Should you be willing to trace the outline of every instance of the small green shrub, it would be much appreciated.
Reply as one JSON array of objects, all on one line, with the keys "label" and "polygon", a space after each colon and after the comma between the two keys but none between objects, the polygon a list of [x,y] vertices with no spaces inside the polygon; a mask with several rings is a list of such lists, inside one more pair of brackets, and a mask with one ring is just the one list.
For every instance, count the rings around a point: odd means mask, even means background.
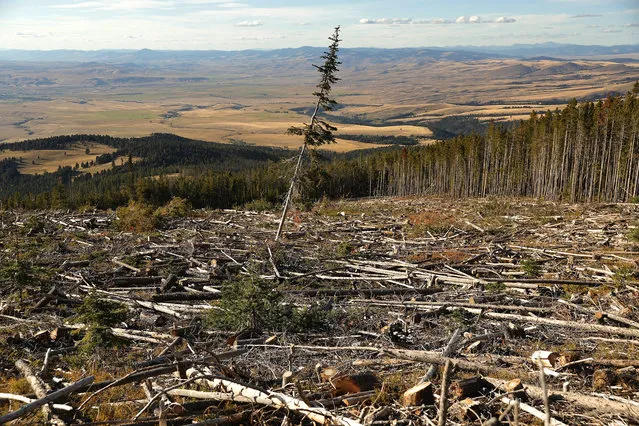
[{"label": "small green shrub", "polygon": [[337,246],[336,253],[339,257],[345,257],[351,254],[354,250],[354,249],[353,245],[346,241],[343,241]]},{"label": "small green shrub", "polygon": [[238,330],[249,327],[271,331],[286,331],[297,332],[313,330],[326,330],[330,325],[330,312],[317,307],[297,308],[286,302],[282,293],[274,288],[274,283],[253,275],[249,275],[223,284],[219,309],[211,310],[206,319],[207,324],[212,327],[229,330]]},{"label": "small green shrub", "polygon": [[23,291],[30,287],[35,287],[41,285],[44,279],[49,278],[52,273],[50,270],[40,267],[34,267],[30,262],[20,259],[11,263],[3,265],[0,265],[0,282],[4,281],[12,284],[19,298],[22,303]]},{"label": "small green shrub", "polygon": [[639,225],[629,232],[628,237],[628,238],[630,241],[639,243]]},{"label": "small green shrub", "polygon": [[485,290],[492,293],[497,293],[506,290],[506,285],[502,282],[489,282],[484,285]]},{"label": "small green shrub", "polygon": [[521,262],[521,266],[523,271],[525,272],[527,277],[534,278],[540,276],[542,271],[540,264],[536,261],[530,259],[526,259]]},{"label": "small green shrub", "polygon": [[103,299],[96,294],[91,294],[84,299],[83,303],[76,308],[77,318],[78,322],[84,323],[87,327],[85,335],[80,343],[80,349],[84,352],[89,352],[98,347],[122,346],[123,340],[114,336],[111,332],[110,328],[119,324],[127,319],[129,312],[127,307],[123,304]]},{"label": "small green shrub", "polygon": [[458,326],[467,326],[471,324],[473,315],[462,309],[455,309],[448,314],[454,323]]},{"label": "small green shrub", "polygon": [[289,331],[295,332],[316,331],[328,331],[333,323],[334,317],[333,311],[328,311],[317,305],[314,305],[309,307],[294,309],[292,318],[289,327]]},{"label": "small green shrub", "polygon": [[156,215],[161,217],[172,218],[178,218],[187,217],[192,214],[192,207],[189,201],[183,198],[179,197],[173,197],[166,205],[156,210]]},{"label": "small green shrub", "polygon": [[96,293],[88,295],[84,300],[83,303],[76,308],[77,320],[89,326],[104,327],[112,327],[126,320],[129,312],[127,307],[120,303],[107,300],[99,297]]},{"label": "small green shrub", "polygon": [[116,224],[117,228],[123,231],[134,232],[150,232],[156,229],[158,225],[158,217],[154,214],[154,210],[152,206],[141,202],[131,201],[127,206],[117,208],[116,213],[117,217]]},{"label": "small green shrub", "polygon": [[274,289],[272,283],[254,276],[247,276],[226,283],[222,288],[222,294],[219,306],[222,310],[212,310],[208,318],[209,324],[218,328],[236,330],[248,327],[262,328],[272,330],[281,330],[292,317],[292,306],[282,304],[283,298],[282,294]]},{"label": "small green shrub", "polygon": [[618,268],[617,269],[613,277],[612,277],[614,282],[618,287],[625,284],[629,281],[633,280],[636,275],[636,269],[631,267],[623,266]]},{"label": "small green shrub", "polygon": [[45,224],[41,217],[36,216],[32,216],[25,220],[24,225],[25,231],[31,234],[33,234],[44,232]]}]

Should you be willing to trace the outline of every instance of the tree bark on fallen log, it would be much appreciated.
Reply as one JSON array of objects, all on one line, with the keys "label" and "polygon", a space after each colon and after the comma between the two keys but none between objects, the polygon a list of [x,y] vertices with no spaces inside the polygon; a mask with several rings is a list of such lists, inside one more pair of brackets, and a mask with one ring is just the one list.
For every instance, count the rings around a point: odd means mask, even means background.
[{"label": "tree bark on fallen log", "polygon": [[621,335],[631,337],[639,338],[639,329],[633,329],[595,324],[580,323],[573,321],[567,321],[548,318],[524,316],[513,314],[490,312],[486,312],[481,315],[490,318],[503,319],[518,322],[523,322],[559,326],[565,328],[587,331]]},{"label": "tree bark on fallen log", "polygon": [[339,297],[341,296],[364,295],[368,294],[373,295],[403,295],[412,294],[429,295],[444,291],[442,289],[436,288],[407,288],[403,287],[394,289],[388,288],[364,289],[327,289],[305,290],[294,290],[282,291],[286,294],[308,297],[335,296]]},{"label": "tree bark on fallen log", "polygon": [[[266,392],[238,383],[229,380],[221,379],[202,379],[201,381],[213,389],[219,389],[223,393],[232,395],[234,401],[252,403],[287,409],[296,412],[305,416],[316,423],[328,425],[355,426],[363,426],[358,421],[334,414],[324,408],[318,407],[312,407],[302,401],[284,394],[276,392]],[[196,376],[200,374],[197,370],[191,369],[186,374],[190,376]]]},{"label": "tree bark on fallen log", "polygon": [[[630,418],[634,421],[639,421],[639,407],[624,403],[586,395],[571,392],[555,391],[553,390],[549,392],[549,398],[551,402],[555,400],[562,400],[571,405],[578,406],[586,410],[602,414],[624,415]],[[527,393],[532,397],[536,399],[543,399],[543,392],[541,388],[536,386],[526,384],[525,387]],[[483,378],[498,388],[502,387],[506,382],[503,380],[488,377]]]},{"label": "tree bark on fallen log", "polygon": [[177,292],[172,293],[155,294],[150,298],[154,302],[181,301],[187,301],[210,300],[217,300],[221,298],[221,293],[215,293],[205,292],[199,293]]},{"label": "tree bark on fallen log", "polygon": [[446,357],[438,353],[425,351],[385,348],[380,350],[385,354],[397,358],[440,365],[445,365],[447,361],[451,361],[455,367],[463,370],[479,372],[483,374],[506,373],[510,375],[513,375],[512,369],[503,368],[491,366],[485,362],[471,361]]},{"label": "tree bark on fallen log", "polygon": [[89,385],[94,381],[94,377],[91,376],[80,380],[64,388],[49,394],[44,397],[34,401],[13,412],[0,417],[0,425],[17,419],[47,404],[71,393],[75,392],[85,386]]},{"label": "tree bark on fallen log", "polygon": [[[25,378],[34,392],[37,398],[41,399],[45,398],[47,393],[50,389],[40,378],[36,377],[34,373],[26,362],[20,359],[15,362],[16,369],[17,368]],[[52,414],[50,406],[46,404],[42,404],[42,412],[44,416],[47,421],[51,418]]]},{"label": "tree bark on fallen log", "polygon": [[[0,400],[13,400],[25,403],[31,403],[37,400],[21,395],[12,394],[6,393],[0,393]],[[57,410],[72,411],[74,407],[64,404],[52,404],[52,407]]]},{"label": "tree bark on fallen log", "polygon": [[[519,401],[519,409],[520,409],[526,412],[543,421],[545,418],[545,414],[539,410],[523,402]],[[560,421],[552,417],[550,421],[550,426],[568,426],[567,424]],[[512,405],[515,404],[515,400],[510,398],[506,396],[499,398],[502,402],[508,405]]]}]

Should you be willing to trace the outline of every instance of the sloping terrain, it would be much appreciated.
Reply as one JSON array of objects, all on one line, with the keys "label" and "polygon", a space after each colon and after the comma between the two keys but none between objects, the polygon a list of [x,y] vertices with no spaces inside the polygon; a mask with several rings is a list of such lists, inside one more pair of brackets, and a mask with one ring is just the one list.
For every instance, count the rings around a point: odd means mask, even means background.
[{"label": "sloping terrain", "polygon": [[[114,213],[3,212],[1,226],[0,391],[37,400],[23,377],[31,375],[54,390],[84,379],[45,414],[38,407],[19,418],[26,422],[53,415],[72,423],[119,420],[120,424],[155,424],[162,418],[175,425],[207,420],[211,423],[309,424],[310,420],[334,424],[436,424],[438,417],[453,424],[539,424],[546,406],[554,424],[612,425],[631,424],[639,418],[639,310],[637,204],[575,205],[529,200],[424,198],[420,199],[380,199],[318,204],[312,212],[296,212],[289,218],[283,242],[273,242],[279,212],[161,210],[158,228],[143,233],[127,231],[142,228],[153,215],[129,208]],[[20,404],[1,393],[0,414],[12,413]],[[404,393],[421,381],[432,383]],[[550,399],[545,403],[543,387],[547,387]]]}]

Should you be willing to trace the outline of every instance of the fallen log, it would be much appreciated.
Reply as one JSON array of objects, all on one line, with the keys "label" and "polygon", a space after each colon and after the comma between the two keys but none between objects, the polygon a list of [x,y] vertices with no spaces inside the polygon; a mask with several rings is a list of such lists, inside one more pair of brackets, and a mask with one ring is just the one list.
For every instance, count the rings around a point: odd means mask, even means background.
[{"label": "fallen log", "polygon": [[[510,398],[506,396],[504,396],[499,399],[508,406],[518,404],[519,409],[524,411],[543,421],[546,419],[546,415],[539,410],[519,400],[515,400]],[[554,418],[551,418],[549,424],[551,426],[568,426],[567,424],[560,421]]]},{"label": "fallen log", "polygon": [[351,406],[374,398],[376,394],[376,391],[365,391],[357,393],[325,399],[313,400],[312,405],[316,407],[321,407],[331,409],[346,405],[347,406]]},{"label": "fallen log", "polygon": [[[320,424],[350,426],[361,426],[360,422],[333,413],[321,407],[312,407],[303,401],[278,392],[266,392],[226,379],[201,379],[201,382],[206,384],[213,389],[220,389],[223,393],[232,395],[233,401],[265,405],[274,407],[283,408],[299,413]],[[201,375],[198,371],[191,369],[186,373],[191,377]]]},{"label": "fallen log", "polygon": [[76,392],[80,389],[90,384],[94,381],[94,377],[92,376],[80,380],[62,389],[51,393],[28,404],[13,412],[0,417],[0,425],[17,419],[47,404],[71,393]]},{"label": "fallen log", "polygon": [[[37,400],[21,395],[12,394],[6,393],[0,393],[0,400],[13,400],[26,403],[31,403]],[[64,404],[51,404],[52,407],[57,410],[67,411],[71,411],[74,409],[70,405]]]},{"label": "fallen log", "polygon": [[352,303],[359,303],[370,304],[378,306],[390,306],[413,307],[429,307],[433,308],[452,307],[458,307],[478,310],[479,309],[483,309],[513,311],[532,312],[544,314],[549,314],[553,312],[552,307],[541,307],[514,305],[503,305],[479,303],[461,302],[451,302],[447,301],[443,302],[413,301],[392,301],[368,299],[353,299]]},{"label": "fallen log", "polygon": [[486,282],[500,282],[506,284],[510,283],[515,284],[536,284],[559,285],[567,285],[590,286],[600,286],[605,283],[601,281],[585,280],[552,279],[536,278],[508,279],[510,278],[483,278],[482,280]]},{"label": "fallen log", "polygon": [[57,292],[57,287],[53,286],[36,304],[32,309],[32,311],[37,311],[47,305],[55,296]]},{"label": "fallen log", "polygon": [[177,292],[172,293],[154,294],[150,299],[154,302],[181,301],[188,301],[211,300],[217,300],[221,298],[221,293],[217,293],[203,292],[199,293]]},{"label": "fallen log", "polygon": [[[15,362],[16,369],[17,368],[25,378],[34,392],[37,398],[42,399],[46,397],[47,392],[51,390],[49,386],[44,383],[40,378],[36,376],[30,367],[26,362],[20,359]],[[45,418],[48,421],[52,415],[51,408],[46,403],[42,405],[42,411]]]},{"label": "fallen log", "polygon": [[394,289],[390,288],[364,289],[326,289],[304,290],[291,290],[283,291],[284,294],[296,295],[306,297],[319,297],[323,296],[330,297],[339,297],[365,294],[381,296],[379,295],[403,295],[412,294],[429,295],[444,291],[442,289],[436,288],[410,288],[403,287]]},{"label": "fallen log", "polygon": [[[571,405],[578,406],[584,410],[591,411],[601,414],[624,415],[635,421],[639,421],[639,407],[629,404],[571,392],[558,391],[550,390],[549,395],[549,401],[561,400]],[[539,387],[526,384],[525,387],[527,393],[535,399],[543,399],[543,390]],[[501,388],[506,382],[503,380],[490,377],[484,377],[485,380],[492,384],[497,388]]]},{"label": "fallen log", "polygon": [[602,320],[607,319],[623,324],[636,329],[639,329],[639,323],[635,321],[629,319],[612,313],[598,311],[594,313],[594,317],[598,320]]},{"label": "fallen log", "polygon": [[141,271],[142,270],[138,268],[121,261],[115,257],[112,260],[112,262],[121,267],[126,268],[136,273],[140,273]]},{"label": "fallen log", "polygon": [[469,371],[475,371],[484,374],[505,374],[512,377],[515,373],[511,368],[504,368],[492,366],[487,364],[488,360],[474,361],[445,357],[438,353],[426,351],[385,348],[380,350],[385,354],[397,358],[440,365],[445,365],[447,361],[451,361],[456,368]]},{"label": "fallen log", "polygon": [[161,283],[163,278],[160,276],[152,276],[148,277],[116,277],[110,280],[109,285],[111,287],[124,287],[141,286]]},{"label": "fallen log", "polygon": [[173,274],[169,274],[166,279],[162,281],[162,284],[159,290],[160,293],[166,293],[173,286],[177,283],[177,276]]},{"label": "fallen log", "polygon": [[524,316],[513,314],[490,312],[486,312],[481,315],[489,318],[502,319],[518,322],[524,322],[549,325],[559,326],[564,328],[620,335],[639,338],[639,329],[624,328],[618,327],[595,324],[581,323],[573,321],[567,321],[548,318]]}]

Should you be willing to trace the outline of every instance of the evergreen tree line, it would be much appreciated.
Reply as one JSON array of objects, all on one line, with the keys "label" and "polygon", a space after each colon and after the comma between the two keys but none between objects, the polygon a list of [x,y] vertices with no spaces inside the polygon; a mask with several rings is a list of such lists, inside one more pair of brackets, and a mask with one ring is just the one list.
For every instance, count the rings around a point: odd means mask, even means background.
[{"label": "evergreen tree line", "polygon": [[349,196],[395,196],[437,194],[457,197],[480,196],[526,196],[565,200],[573,202],[623,202],[639,197],[639,142],[637,138],[639,127],[639,84],[624,97],[614,95],[602,101],[578,103],[574,99],[564,109],[531,114],[530,119],[508,126],[490,124],[485,135],[475,134],[458,137],[431,145],[393,150],[344,162],[336,161],[323,168],[322,187],[314,190],[330,197]]},{"label": "evergreen tree line", "polygon": [[385,157],[365,159],[359,167],[369,182],[369,195],[445,194],[456,197],[479,196],[527,196],[590,202],[595,201],[626,201],[639,195],[639,142],[637,138],[639,122],[639,103],[636,90],[624,97],[610,97],[602,101],[578,104],[574,99],[562,110],[549,111],[543,114],[533,113],[529,119],[510,129],[494,125],[490,125],[485,135],[462,136],[426,147],[385,154]]},{"label": "evergreen tree line", "polygon": [[[5,207],[43,208],[62,207],[75,208],[88,205],[104,208],[113,208],[127,203],[129,199],[136,197],[136,182],[150,176],[159,176],[181,173],[187,176],[215,176],[217,189],[228,182],[221,178],[217,183],[218,176],[232,176],[232,180],[240,179],[239,171],[258,169],[260,165],[290,157],[292,153],[287,150],[268,147],[239,146],[191,140],[170,134],[155,134],[142,138],[116,138],[100,135],[84,135],[62,136],[25,141],[12,144],[3,144],[0,148],[16,152],[15,156],[0,161],[0,199]],[[47,149],[69,150],[91,143],[103,144],[115,148],[116,152],[107,158],[103,155],[96,157],[96,163],[111,161],[112,168],[92,174],[85,173],[70,166],[60,167],[56,172],[37,175],[20,174],[19,167],[25,163],[19,156],[20,151]],[[129,159],[125,161],[113,161],[117,157]],[[134,163],[132,157],[142,159]],[[226,191],[217,191],[222,194]]]}]

